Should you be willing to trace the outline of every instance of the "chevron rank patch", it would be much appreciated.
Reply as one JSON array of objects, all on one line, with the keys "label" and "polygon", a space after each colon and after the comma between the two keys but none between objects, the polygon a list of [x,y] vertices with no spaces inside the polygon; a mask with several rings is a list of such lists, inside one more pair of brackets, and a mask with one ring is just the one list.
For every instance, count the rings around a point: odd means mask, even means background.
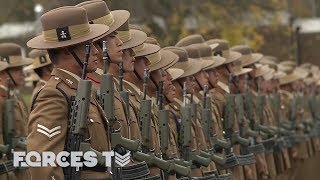
[{"label": "chevron rank patch", "polygon": [[60,134],[61,132],[61,126],[57,126],[51,129],[48,128],[43,125],[39,124],[37,124],[37,132],[38,132],[46,136],[50,139],[55,136]]}]

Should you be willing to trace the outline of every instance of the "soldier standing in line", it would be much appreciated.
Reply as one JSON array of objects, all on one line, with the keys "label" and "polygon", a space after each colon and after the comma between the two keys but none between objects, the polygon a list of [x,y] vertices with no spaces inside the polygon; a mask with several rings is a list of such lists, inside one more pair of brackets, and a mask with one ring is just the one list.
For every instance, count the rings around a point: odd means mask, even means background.
[{"label": "soldier standing in line", "polygon": [[35,49],[31,51],[30,50],[29,57],[33,59],[33,63],[25,68],[25,70],[34,70],[37,75],[38,75],[40,79],[37,83],[32,93],[31,99],[33,99],[34,95],[44,86],[46,82],[50,79],[53,66],[50,59],[48,54],[47,51],[43,50],[37,50]]},{"label": "soldier standing in line", "polygon": [[[21,46],[13,43],[0,43],[0,55],[1,61],[7,62],[9,66],[3,71],[2,71],[0,75],[1,81],[0,89],[2,98],[2,106],[4,110],[5,104],[5,99],[8,98],[10,99],[13,98],[15,102],[13,108],[15,125],[14,130],[14,138],[22,138],[26,139],[27,135],[27,123],[29,115],[28,107],[18,92],[18,88],[24,86],[24,78],[23,67],[32,63],[32,59],[27,58],[23,58],[21,52]],[[18,180],[19,179],[29,179],[29,174],[28,170],[18,170],[14,172]],[[2,134],[4,135],[4,143],[6,144],[13,139],[7,139],[6,134]],[[0,122],[5,123],[5,114],[3,114],[3,120]],[[16,147],[12,147],[16,150],[26,150]],[[3,127],[2,132],[6,132],[7,131],[6,127]],[[9,79],[9,83],[7,83],[6,79]],[[9,154],[7,154],[7,155],[9,159]],[[10,92],[7,91],[10,89]]]},{"label": "soldier standing in line", "polygon": [[[246,68],[251,68],[252,70],[249,74],[248,80],[251,91],[251,92],[253,99],[256,99],[257,95],[257,87],[255,83],[256,66],[255,68],[254,64],[257,62],[263,57],[262,54],[256,53],[251,53],[251,49],[247,46],[243,45],[239,45],[231,48],[231,50],[236,51],[242,54],[242,57],[240,58],[242,66]],[[260,154],[255,154],[256,160],[256,165],[257,169],[258,179],[267,179],[269,174],[265,157],[265,153],[258,153]],[[248,114],[247,113],[246,117],[252,118],[256,121],[257,121],[255,100],[253,100],[253,104],[254,108],[253,107],[252,117]],[[263,137],[259,136],[256,138],[258,143],[260,143]],[[248,109],[244,112],[249,113]]]},{"label": "soldier standing in line", "polygon": [[[107,32],[109,28],[105,25],[89,24],[86,11],[82,8],[71,6],[67,6],[52,10],[44,14],[41,19],[43,34],[36,37],[28,41],[27,45],[32,48],[37,49],[46,49],[54,67],[50,78],[42,89],[35,97],[32,103],[32,110],[29,118],[28,127],[28,137],[27,152],[36,151],[40,153],[46,151],[50,151],[57,154],[65,149],[69,120],[69,111],[71,107],[69,103],[71,96],[76,96],[78,85],[84,64],[85,54],[84,50],[87,44],[91,45],[90,57],[88,59],[88,64],[87,69],[88,73],[94,72],[97,68],[98,60],[98,51],[92,43],[91,40],[99,37]],[[90,144],[92,148],[100,152],[111,150],[108,128],[108,122],[102,109],[94,97],[91,96],[88,114],[86,138]],[[34,167],[30,168],[31,178],[35,180],[50,179],[59,179],[61,180],[66,178],[62,167],[56,167],[50,166],[48,167]],[[80,172],[81,178],[94,179],[103,179],[110,178],[110,173],[104,168],[93,167]]]},{"label": "soldier standing in line", "polygon": [[[128,11],[123,10],[109,11],[107,4],[103,1],[97,0],[99,1],[88,1],[78,4],[77,7],[81,7],[85,9],[88,16],[88,20],[94,24],[100,24],[110,26],[108,32],[104,34],[100,40],[95,42],[95,46],[96,46],[99,52],[98,57],[99,57],[97,70],[95,72],[88,74],[88,78],[93,81],[93,86],[96,91],[100,89],[101,81],[101,76],[103,73],[104,64],[103,55],[103,41],[106,41],[107,52],[109,57],[108,61],[109,65],[107,71],[107,73],[114,75],[118,71],[116,64],[123,63],[122,57],[123,53],[122,50],[123,42],[120,40],[116,31],[119,28],[128,21],[130,14]],[[129,139],[129,131],[130,133],[128,118],[126,115],[124,108],[125,106],[118,92],[115,86],[114,97],[114,113],[116,120],[120,123],[121,127],[120,131],[122,136]],[[108,112],[104,112],[107,114],[107,118],[108,116]]]}]

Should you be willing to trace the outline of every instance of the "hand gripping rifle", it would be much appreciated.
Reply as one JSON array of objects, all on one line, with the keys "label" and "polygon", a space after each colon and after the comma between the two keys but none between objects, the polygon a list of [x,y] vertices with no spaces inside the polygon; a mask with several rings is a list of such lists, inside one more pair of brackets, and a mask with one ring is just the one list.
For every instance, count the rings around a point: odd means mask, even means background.
[{"label": "hand gripping rifle", "polygon": [[[79,82],[77,90],[76,96],[71,96],[71,102],[68,134],[67,133],[66,151],[70,152],[75,151],[81,151],[84,153],[88,151],[93,151],[96,153],[98,161],[98,166],[105,167],[105,159],[101,153],[91,148],[90,145],[85,138],[88,130],[87,124],[89,111],[92,83],[90,80],[86,80],[86,74],[87,74],[86,70],[88,63],[90,51],[90,45],[86,45],[85,52],[86,55],[83,67],[82,77]],[[80,180],[80,169],[83,168],[75,167],[68,167],[63,169],[64,171],[65,178],[71,180]]]},{"label": "hand gripping rifle", "polygon": [[187,161],[191,161],[193,165],[199,166],[203,166],[208,167],[211,161],[210,157],[206,158],[201,156],[197,154],[196,150],[191,150],[191,129],[192,127],[191,108],[189,104],[187,104],[187,87],[186,82],[184,82],[183,89],[183,104],[181,108],[181,124],[179,140],[180,141],[181,149],[180,147],[182,158]]},{"label": "hand gripping rifle", "polygon": [[[163,108],[163,97],[164,99],[163,90],[163,81],[159,81],[158,99],[157,97],[158,101],[157,103],[158,107],[158,116],[160,127],[160,143],[161,147],[162,157],[165,160],[169,160],[167,153],[168,148],[168,144],[170,132],[168,124],[169,116],[169,110]],[[183,163],[183,165],[179,165],[179,161],[180,162],[184,160],[175,159],[170,161],[170,165],[173,172],[174,171],[178,174],[185,176],[189,175],[191,171],[189,163]],[[166,178],[168,178],[168,173],[165,173]],[[189,166],[182,166],[184,165],[189,165]]]},{"label": "hand gripping rifle", "polygon": [[[210,153],[204,152],[202,152],[202,155],[206,157],[210,157],[212,161],[220,165],[224,165],[226,163],[226,159],[214,154],[216,151],[213,145],[212,139],[213,135],[215,132],[212,121],[213,121],[213,118],[211,112],[211,106],[210,108],[211,103],[211,99],[207,97],[208,89],[208,85],[205,85],[204,88],[204,93],[202,103],[202,125],[204,128],[204,132],[206,140],[209,141],[210,146],[211,146],[209,150],[206,150]],[[222,141],[224,140],[219,140]]]}]

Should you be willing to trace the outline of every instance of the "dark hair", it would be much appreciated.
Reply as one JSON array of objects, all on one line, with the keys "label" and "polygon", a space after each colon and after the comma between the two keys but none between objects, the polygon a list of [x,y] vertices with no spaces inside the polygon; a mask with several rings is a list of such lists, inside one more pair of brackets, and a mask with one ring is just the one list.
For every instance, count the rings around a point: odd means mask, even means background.
[{"label": "dark hair", "polygon": [[53,64],[57,64],[58,62],[59,57],[58,59],[61,49],[48,49],[47,51],[49,56],[52,63]]},{"label": "dark hair", "polygon": [[36,68],[38,69],[34,69],[35,73],[41,78],[43,74],[43,68]]}]

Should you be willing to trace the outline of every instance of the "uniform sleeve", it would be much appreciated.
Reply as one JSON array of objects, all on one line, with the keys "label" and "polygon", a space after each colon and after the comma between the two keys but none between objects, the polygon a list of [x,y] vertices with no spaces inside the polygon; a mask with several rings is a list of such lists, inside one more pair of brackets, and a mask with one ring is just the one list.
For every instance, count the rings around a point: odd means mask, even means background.
[{"label": "uniform sleeve", "polygon": [[[45,151],[51,151],[57,154],[64,150],[64,146],[65,142],[68,124],[68,104],[65,98],[62,93],[58,90],[51,87],[47,87],[40,92],[35,102],[33,110],[30,115],[28,125],[28,131],[29,131],[27,139],[28,140],[27,151],[35,151],[41,153]],[[30,173],[33,180],[39,180],[50,179],[63,180],[64,178],[63,171],[61,167],[42,167],[30,168]]]}]

